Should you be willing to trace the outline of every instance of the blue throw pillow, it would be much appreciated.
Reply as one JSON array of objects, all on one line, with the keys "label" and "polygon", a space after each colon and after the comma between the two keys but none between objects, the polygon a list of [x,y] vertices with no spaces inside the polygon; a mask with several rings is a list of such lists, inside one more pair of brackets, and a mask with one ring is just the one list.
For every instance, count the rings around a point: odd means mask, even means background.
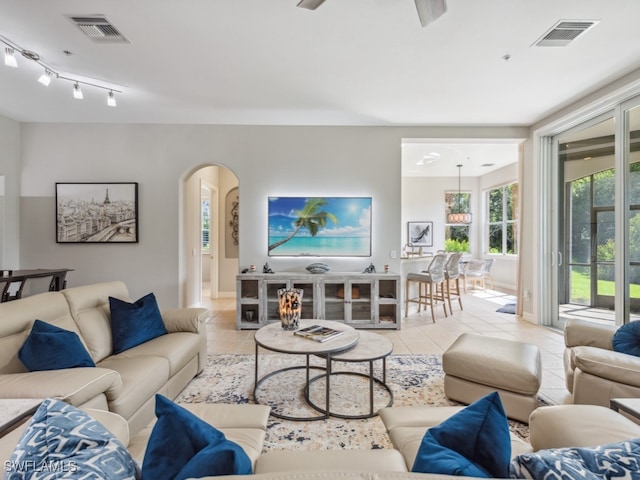
[{"label": "blue throw pillow", "polygon": [[113,353],[116,354],[134,347],[167,333],[154,294],[150,293],[133,303],[127,302],[113,297],[109,297],[111,317],[111,325],[113,344]]},{"label": "blue throw pillow", "polygon": [[640,321],[633,321],[618,328],[614,334],[612,342],[614,351],[628,354],[636,356],[640,356]]},{"label": "blue throw pillow", "polygon": [[75,332],[69,331],[40,320],[35,320],[30,333],[18,353],[18,357],[28,370],[33,371],[55,370],[59,369],[81,367],[95,367],[95,363]]},{"label": "blue throw pillow", "polygon": [[542,450],[532,453],[522,454],[512,460],[510,474],[510,478],[525,478],[537,480],[544,480],[553,478],[567,480],[598,480],[621,479],[636,480],[640,479],[640,439],[634,439],[591,448],[565,448]]},{"label": "blue throw pillow", "polygon": [[143,461],[142,472],[144,478],[157,480],[172,479],[177,480],[222,475],[240,475],[252,473],[252,462],[244,450],[237,444],[226,439],[223,433],[185,409],[177,405],[161,395],[156,395],[156,411],[157,421],[151,433]]},{"label": "blue throw pillow", "polygon": [[74,478],[79,479],[114,479],[131,480],[141,478],[140,471],[136,463],[122,443],[100,423],[78,408],[55,399],[46,399],[34,414],[16,447],[9,461],[4,464],[5,480]]},{"label": "blue throw pillow", "polygon": [[424,436],[412,468],[412,472],[445,474],[463,476],[504,478],[508,477],[511,452],[511,443],[508,422],[498,393],[494,392],[473,403],[435,427],[429,429]]}]

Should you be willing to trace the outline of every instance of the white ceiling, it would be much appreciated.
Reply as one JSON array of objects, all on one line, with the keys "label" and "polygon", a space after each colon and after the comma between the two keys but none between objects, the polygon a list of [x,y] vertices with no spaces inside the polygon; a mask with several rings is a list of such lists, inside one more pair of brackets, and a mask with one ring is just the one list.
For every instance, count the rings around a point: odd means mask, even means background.
[{"label": "white ceiling", "polygon": [[[0,65],[0,114],[24,122],[64,122],[280,125],[490,125],[527,126],[640,66],[640,0],[447,0],[448,11],[433,23],[422,29],[413,0],[328,0],[315,11],[295,7],[299,0],[0,0],[0,34],[23,48],[37,52],[43,61],[62,72],[100,82],[122,91],[116,108],[106,107],[106,92],[86,86],[82,102],[71,97],[71,83],[58,80],[45,89],[36,81],[43,68],[20,56],[18,70]],[[102,45],[87,38],[67,16],[104,14],[131,43]],[[560,20],[599,20],[598,24],[567,47],[536,47],[531,45]],[[478,158],[467,153],[464,147],[455,158]],[[434,146],[430,146],[416,155],[428,154]]]},{"label": "white ceiling", "polygon": [[[427,139],[404,139],[402,143],[402,176],[409,177],[436,177],[455,176],[459,174],[463,177],[478,177],[518,161],[519,155],[519,146],[518,142],[488,141],[483,143],[473,142],[462,142],[450,143],[434,142]],[[463,165],[459,170],[456,165]]]}]

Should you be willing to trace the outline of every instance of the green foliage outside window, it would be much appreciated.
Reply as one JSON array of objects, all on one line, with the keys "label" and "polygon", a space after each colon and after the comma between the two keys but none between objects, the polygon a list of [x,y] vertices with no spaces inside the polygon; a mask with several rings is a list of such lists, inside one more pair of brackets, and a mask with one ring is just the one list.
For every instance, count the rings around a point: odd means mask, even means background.
[{"label": "green foliage outside window", "polygon": [[207,251],[210,247],[210,203],[209,199],[202,199],[201,206],[201,221],[202,243],[202,249]]},{"label": "green foliage outside window", "polygon": [[490,190],[487,194],[488,212],[488,252],[494,254],[517,254],[518,212],[519,190],[517,182],[508,185]]}]

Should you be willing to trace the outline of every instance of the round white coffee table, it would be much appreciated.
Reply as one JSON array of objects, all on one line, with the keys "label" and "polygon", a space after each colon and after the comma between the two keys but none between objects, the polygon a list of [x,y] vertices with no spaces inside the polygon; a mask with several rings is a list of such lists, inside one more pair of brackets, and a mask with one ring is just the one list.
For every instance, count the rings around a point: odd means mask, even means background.
[{"label": "round white coffee table", "polygon": [[[347,351],[355,346],[358,342],[359,334],[354,328],[341,322],[311,319],[300,320],[299,329],[315,325],[340,330],[344,333],[325,342],[319,342],[296,335],[291,331],[282,329],[280,322],[275,322],[257,330],[254,337],[255,345],[255,375],[254,398],[256,403],[260,403],[259,389],[262,383],[272,376],[295,369],[306,369],[306,381],[304,387],[308,389],[311,368],[324,370],[327,374],[331,374],[331,360],[333,355]],[[292,366],[279,369],[259,377],[259,348],[286,354],[306,356],[306,366]],[[325,393],[326,401],[323,410],[311,405],[315,409],[321,411],[322,415],[309,417],[302,417],[285,415],[272,411],[271,416],[287,420],[302,421],[325,419],[330,416],[330,375],[327,375]],[[309,365],[311,355],[325,358],[325,366],[321,367]]]},{"label": "round white coffee table", "polygon": [[[306,382],[308,385],[324,377],[328,380],[330,376],[347,375],[364,377],[369,380],[369,413],[355,414],[339,413],[335,411],[329,413],[332,417],[348,419],[364,419],[373,417],[377,415],[377,411],[374,407],[374,385],[378,384],[386,393],[389,399],[385,407],[390,407],[393,403],[393,392],[386,382],[386,358],[393,352],[393,344],[389,339],[379,334],[363,330],[359,334],[358,342],[352,349],[332,355],[331,362],[361,363],[368,362],[368,374],[351,371],[336,371],[332,368]],[[382,361],[382,378],[375,378],[374,373],[374,363],[377,359]],[[305,399],[309,404],[322,413],[327,412],[313,403],[309,397],[309,386],[305,390]]]}]

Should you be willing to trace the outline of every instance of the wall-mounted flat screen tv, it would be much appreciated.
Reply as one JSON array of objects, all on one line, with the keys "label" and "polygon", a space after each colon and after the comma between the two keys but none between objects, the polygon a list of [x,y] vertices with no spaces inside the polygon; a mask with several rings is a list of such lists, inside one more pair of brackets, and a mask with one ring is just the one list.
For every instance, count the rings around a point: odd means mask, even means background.
[{"label": "wall-mounted flat screen tv", "polygon": [[371,256],[371,197],[268,197],[268,256]]}]

